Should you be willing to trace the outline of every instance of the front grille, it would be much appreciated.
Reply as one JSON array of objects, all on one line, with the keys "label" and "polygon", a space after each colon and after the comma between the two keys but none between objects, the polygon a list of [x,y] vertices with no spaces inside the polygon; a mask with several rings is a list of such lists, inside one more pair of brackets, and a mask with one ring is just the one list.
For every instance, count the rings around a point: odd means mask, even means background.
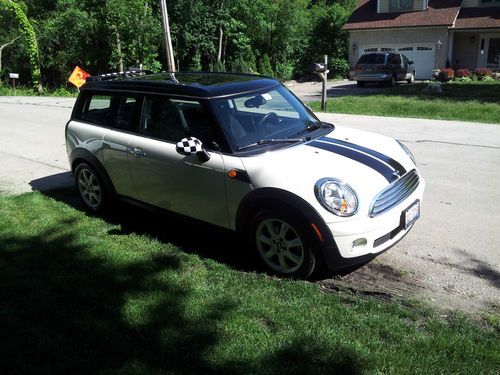
[{"label": "front grille", "polygon": [[380,192],[373,201],[370,207],[370,217],[374,217],[381,214],[386,211],[397,205],[413,193],[419,185],[419,176],[416,170],[412,170]]}]

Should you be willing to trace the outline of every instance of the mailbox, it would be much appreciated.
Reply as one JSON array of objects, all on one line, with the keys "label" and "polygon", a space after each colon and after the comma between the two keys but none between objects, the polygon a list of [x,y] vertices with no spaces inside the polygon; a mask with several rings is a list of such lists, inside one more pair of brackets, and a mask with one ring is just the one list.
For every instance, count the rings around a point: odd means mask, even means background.
[{"label": "mailbox", "polygon": [[9,73],[9,78],[12,79],[19,79],[19,74],[17,73]]},{"label": "mailbox", "polygon": [[312,71],[316,73],[322,73],[326,72],[327,69],[327,65],[324,63],[313,63],[312,66]]}]

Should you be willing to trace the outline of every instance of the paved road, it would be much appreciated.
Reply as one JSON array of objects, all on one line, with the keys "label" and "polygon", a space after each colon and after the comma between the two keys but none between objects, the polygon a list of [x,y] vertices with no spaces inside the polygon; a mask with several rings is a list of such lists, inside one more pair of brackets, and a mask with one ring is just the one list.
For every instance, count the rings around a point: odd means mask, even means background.
[{"label": "paved road", "polygon": [[[383,86],[376,84],[366,86],[362,89],[358,88],[355,81],[342,80],[340,81],[328,81],[326,85],[327,89],[327,97],[332,98],[351,95],[365,95],[374,93],[379,94],[392,89],[392,88]],[[311,82],[297,83],[294,81],[290,81],[285,84],[304,102],[321,100],[322,84],[321,82]]]},{"label": "paved road", "polygon": [[[343,279],[349,286],[368,291],[381,289],[395,295],[422,297],[438,306],[476,310],[490,307],[496,302],[498,308],[500,281],[500,163],[500,126],[444,121],[323,114],[322,119],[336,124],[385,134],[403,141],[414,151],[419,167],[427,182],[422,216],[412,232],[399,244],[367,266]],[[71,111],[74,99],[48,98],[22,98],[0,97],[0,190],[14,193],[51,188],[71,184],[64,144],[64,128]]]}]

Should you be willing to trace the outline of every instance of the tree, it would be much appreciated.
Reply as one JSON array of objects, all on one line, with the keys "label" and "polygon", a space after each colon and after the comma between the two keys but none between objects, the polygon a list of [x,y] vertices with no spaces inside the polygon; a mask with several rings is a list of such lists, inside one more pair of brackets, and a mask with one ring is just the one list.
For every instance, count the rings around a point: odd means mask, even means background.
[{"label": "tree", "polygon": [[3,9],[8,11],[19,25],[19,32],[21,37],[24,38],[28,48],[28,52],[29,64],[31,69],[32,81],[33,87],[39,92],[43,91],[40,78],[39,51],[35,32],[25,13],[19,4],[11,0],[0,0],[0,5]]},{"label": "tree", "polygon": [[259,61],[259,69],[260,74],[271,77],[275,75],[274,74],[270,61],[269,57],[266,52],[261,58]]}]

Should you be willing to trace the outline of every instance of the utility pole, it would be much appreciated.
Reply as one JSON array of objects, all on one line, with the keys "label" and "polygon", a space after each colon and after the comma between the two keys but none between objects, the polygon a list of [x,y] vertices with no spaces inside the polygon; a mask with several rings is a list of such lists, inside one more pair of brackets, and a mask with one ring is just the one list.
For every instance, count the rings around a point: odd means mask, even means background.
[{"label": "utility pole", "polygon": [[322,91],[321,110],[326,112],[327,108],[327,92],[326,87],[327,79],[327,75],[329,71],[328,68],[328,56],[324,55],[325,72],[322,75]]},{"label": "utility pole", "polygon": [[167,9],[166,0],[160,0],[162,17],[162,22],[164,33],[165,39],[165,43],[168,69],[171,73],[176,71],[172,44],[169,25]]}]

